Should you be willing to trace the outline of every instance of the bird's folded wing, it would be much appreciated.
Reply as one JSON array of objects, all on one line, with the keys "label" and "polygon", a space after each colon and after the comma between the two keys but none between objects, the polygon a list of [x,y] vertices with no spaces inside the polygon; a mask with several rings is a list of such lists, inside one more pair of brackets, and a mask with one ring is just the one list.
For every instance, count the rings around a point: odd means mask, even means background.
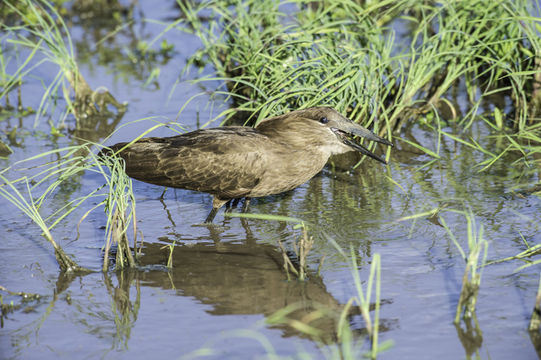
[{"label": "bird's folded wing", "polygon": [[119,154],[126,161],[126,174],[138,180],[159,185],[200,191],[210,193],[225,198],[234,198],[246,196],[254,186],[258,184],[267,167],[265,154],[266,140],[256,133],[220,130],[212,132],[208,131],[198,133],[193,137],[180,136],[168,138],[147,138],[130,145]]}]

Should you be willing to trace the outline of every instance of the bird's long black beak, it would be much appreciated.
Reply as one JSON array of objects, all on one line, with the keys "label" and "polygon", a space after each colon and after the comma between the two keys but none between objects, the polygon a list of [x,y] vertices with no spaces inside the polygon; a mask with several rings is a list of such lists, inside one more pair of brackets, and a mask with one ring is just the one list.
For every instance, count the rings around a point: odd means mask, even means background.
[{"label": "bird's long black beak", "polygon": [[385,164],[387,163],[385,159],[373,153],[358,142],[354,141],[353,136],[357,136],[368,140],[378,142],[389,146],[393,146],[393,144],[387,140],[378,136],[369,130],[347,119],[339,123],[339,128],[332,128],[335,134],[341,139],[343,143],[349,146],[359,152]]}]

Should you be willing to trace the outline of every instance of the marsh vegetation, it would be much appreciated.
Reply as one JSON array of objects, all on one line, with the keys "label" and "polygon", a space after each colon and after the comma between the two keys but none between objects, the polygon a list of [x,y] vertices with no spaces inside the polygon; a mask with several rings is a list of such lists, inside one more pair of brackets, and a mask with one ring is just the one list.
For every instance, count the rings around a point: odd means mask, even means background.
[{"label": "marsh vegetation", "polygon": [[[0,270],[1,319],[0,342],[2,357],[25,358],[40,351],[44,358],[80,354],[104,357],[192,356],[237,357],[243,356],[357,358],[362,355],[385,358],[424,357],[531,357],[541,354],[539,307],[541,224],[541,7],[537,1],[324,1],[218,0],[154,2],[7,0],[0,9],[0,196],[0,218],[5,229]],[[253,214],[241,215],[236,208],[216,226],[192,227],[208,210],[209,196],[194,192],[160,188],[131,180],[123,173],[123,160],[97,156],[106,146],[147,136],[170,136],[198,128],[231,124],[254,126],[264,118],[296,109],[327,104],[396,144],[387,150],[388,166],[376,165],[355,154],[333,157],[321,174],[292,192],[258,199],[250,205]]]}]

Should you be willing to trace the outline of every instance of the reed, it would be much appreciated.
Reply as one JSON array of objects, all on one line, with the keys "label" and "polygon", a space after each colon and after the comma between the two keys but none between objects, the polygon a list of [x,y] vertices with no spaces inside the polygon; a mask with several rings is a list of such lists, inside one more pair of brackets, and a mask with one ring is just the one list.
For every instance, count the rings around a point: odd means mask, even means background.
[{"label": "reed", "polygon": [[[135,198],[132,189],[132,184],[131,179],[124,173],[124,164],[121,158],[114,156],[100,156],[94,164],[98,164],[98,170],[104,177],[106,181],[106,186],[108,190],[107,195],[103,203],[107,214],[106,239],[102,270],[107,271],[109,266],[108,257],[112,246],[116,244],[116,268],[132,267],[136,266],[135,258],[129,245],[127,232],[133,220],[133,251],[135,252],[137,248],[137,234],[135,204]],[[100,164],[103,163],[109,171],[108,173]]]},{"label": "reed", "polygon": [[[65,254],[60,245],[53,239],[52,232],[53,228],[65,219],[84,203],[93,200],[99,199],[98,205],[93,206],[84,214],[79,222],[83,221],[92,211],[103,206],[107,214],[105,253],[102,270],[107,272],[109,265],[109,252],[114,244],[116,248],[116,265],[118,269],[125,266],[134,267],[136,263],[128,242],[127,232],[133,219],[134,252],[137,247],[136,237],[137,231],[135,224],[135,202],[130,180],[123,171],[123,161],[115,157],[104,159],[96,157],[92,152],[92,148],[95,144],[88,143],[82,145],[74,146],[53,150],[24,160],[16,164],[20,166],[29,162],[39,162],[39,165],[21,169],[7,168],[0,172],[0,179],[3,183],[0,187],[0,194],[38,225],[41,229],[46,239],[53,245],[58,262],[62,270],[68,272],[88,270],[77,265],[75,261]],[[50,199],[54,197],[60,187],[85,171],[100,173],[104,178],[106,184],[83,195],[67,202],[64,206],[53,210],[51,214],[44,218],[40,212],[40,208],[48,208]],[[5,175],[9,172],[14,174],[20,171],[24,171],[32,175],[23,176],[10,181]],[[61,160],[47,161],[53,155]]]},{"label": "reed", "polygon": [[60,245],[54,240],[49,227],[38,210],[38,205],[32,195],[31,185],[26,177],[17,180],[18,183],[22,183],[26,191],[26,197],[15,185],[15,184],[0,174],[0,180],[4,183],[0,185],[0,195],[8,201],[37,224],[42,231],[42,234],[53,247],[56,259],[62,271],[67,272],[89,272],[89,270],[80,266],[68,255],[64,251]]},{"label": "reed", "polygon": [[[79,70],[70,33],[67,25],[53,4],[45,0],[22,0],[18,2],[8,0],[3,3],[8,7],[14,19],[14,25],[6,24],[0,25],[0,29],[10,34],[9,45],[16,49],[26,49],[27,57],[13,74],[8,77],[0,94],[0,99],[6,97],[9,92],[37,68],[46,63],[55,64],[58,68],[58,72],[50,83],[46,85],[39,107],[36,112],[36,124],[46,113],[54,113],[59,94],[62,94],[63,98],[67,105],[59,117],[60,121],[52,126],[52,130],[65,127],[64,122],[68,114],[72,114],[78,119],[82,119],[102,113],[107,105],[112,105],[122,114],[126,109],[126,104],[121,104],[107,91],[93,91]],[[73,90],[74,97],[70,96]]]},{"label": "reed", "polygon": [[465,319],[470,319],[475,316],[475,312],[479,290],[481,283],[482,270],[486,262],[488,247],[488,241],[484,239],[484,233],[482,223],[477,229],[475,217],[471,211],[463,211],[447,210],[456,212],[464,216],[467,224],[467,254],[450,229],[442,216],[438,218],[441,224],[446,230],[449,236],[459,251],[466,264],[462,280],[462,286],[454,320],[455,325],[459,323],[461,316]]},{"label": "reed", "polygon": [[[376,359],[379,353],[386,350],[392,346],[392,341],[387,341],[380,345],[379,341],[380,308],[381,302],[381,256],[377,253],[372,256],[369,274],[364,287],[360,277],[359,272],[356,252],[350,243],[349,267],[356,290],[356,296],[351,297],[340,316],[340,321],[338,327],[338,336],[347,347],[342,346],[342,353],[348,354],[347,358],[351,358],[355,344],[351,330],[346,320],[351,309],[350,308],[354,303],[358,307],[365,324],[366,330],[369,336],[370,344],[370,351],[364,355],[372,359]],[[347,259],[348,257],[340,246],[331,238],[330,241],[339,253]],[[369,312],[373,308],[373,317]]]}]

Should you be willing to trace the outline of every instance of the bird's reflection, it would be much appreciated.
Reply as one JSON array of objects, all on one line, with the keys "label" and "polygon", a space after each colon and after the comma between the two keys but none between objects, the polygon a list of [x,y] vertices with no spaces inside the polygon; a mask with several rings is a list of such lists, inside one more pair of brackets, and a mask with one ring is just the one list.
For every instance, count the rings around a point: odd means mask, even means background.
[{"label": "bird's reflection", "polygon": [[[284,270],[284,258],[283,251],[278,245],[278,240],[289,244],[293,235],[285,222],[274,222],[263,225],[276,237],[276,244],[262,243],[258,237],[258,231],[261,225],[257,220],[225,216],[222,221],[210,225],[185,228],[177,224],[174,210],[168,208],[169,203],[160,198],[171,231],[158,242],[144,244],[141,250],[140,264],[142,271],[134,272],[139,285],[175,290],[178,295],[190,297],[203,304],[212,306],[206,311],[215,316],[230,315],[263,315],[268,318],[272,315],[290,305],[296,310],[287,314],[289,320],[304,322],[309,322],[309,326],[318,329],[318,339],[326,343],[336,342],[339,316],[345,307],[327,289],[321,277],[308,273],[308,281],[288,281],[288,275]],[[272,326],[280,328],[285,336],[306,336],[302,332],[294,329],[290,321]],[[364,324],[354,309],[349,315],[350,322],[356,333],[362,333]],[[387,331],[392,324],[385,320],[380,323],[380,331]],[[173,267],[168,269],[167,265],[171,251]],[[324,307],[324,317],[313,316],[318,310],[321,314]],[[183,229],[190,234],[179,233]],[[358,253],[359,260],[365,255]],[[231,238],[232,228],[236,234]],[[279,197],[290,198],[287,194]]]},{"label": "bird's reflection", "polygon": [[[276,247],[268,244],[219,242],[210,244],[176,245],[173,252],[173,267],[169,272],[159,271],[140,272],[139,277],[144,285],[177,290],[179,295],[194,297],[199,302],[213,306],[208,312],[214,315],[233,315],[262,314],[268,316],[291,304],[303,304],[295,315],[300,320],[315,309],[315,305],[322,305],[338,315],[342,309],[342,305],[329,293],[320,278],[315,277],[305,282],[287,281],[287,277],[283,270],[283,262],[282,255]],[[141,260],[142,266],[167,263],[169,252],[164,250],[161,244],[145,244]],[[323,338],[327,341],[336,341],[336,318],[329,317],[319,320],[317,324],[310,324],[325,334]],[[215,227],[209,227],[211,238],[217,236]],[[287,337],[295,333],[290,329],[284,329]]]}]

